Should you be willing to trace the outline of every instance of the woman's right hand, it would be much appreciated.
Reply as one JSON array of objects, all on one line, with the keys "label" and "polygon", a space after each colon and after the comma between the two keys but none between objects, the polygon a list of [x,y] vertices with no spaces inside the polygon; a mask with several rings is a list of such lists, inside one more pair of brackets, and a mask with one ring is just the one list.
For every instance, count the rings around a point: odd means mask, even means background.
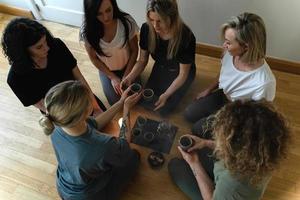
[{"label": "woman's right hand", "polygon": [[123,78],[120,84],[120,88],[123,93],[126,89],[128,89],[131,84],[133,81],[129,75],[127,75],[127,76]]},{"label": "woman's right hand", "polygon": [[187,150],[188,152],[192,152],[192,151],[201,149],[205,147],[207,147],[207,141],[209,140],[203,139],[202,138],[192,135],[188,135],[186,136],[191,137],[194,141],[195,142],[194,145]]},{"label": "woman's right hand", "polygon": [[133,95],[127,96],[127,97],[124,102],[124,110],[128,110],[128,111],[140,100],[142,92],[141,94],[141,92],[139,93],[134,93]]},{"label": "woman's right hand", "polygon": [[197,94],[196,99],[197,100],[201,98],[205,97],[211,93],[211,90],[209,89],[207,89]]},{"label": "woman's right hand", "polygon": [[113,87],[115,92],[120,95],[122,94],[121,87],[120,82],[121,84],[121,82],[120,78],[116,77],[112,77],[114,78],[111,78],[111,83]]}]

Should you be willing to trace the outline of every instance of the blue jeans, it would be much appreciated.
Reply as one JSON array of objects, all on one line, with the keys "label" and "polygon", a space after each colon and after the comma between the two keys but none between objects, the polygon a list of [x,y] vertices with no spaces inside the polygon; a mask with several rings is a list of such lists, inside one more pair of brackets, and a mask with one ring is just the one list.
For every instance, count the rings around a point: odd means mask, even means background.
[{"label": "blue jeans", "polygon": [[[120,99],[120,95],[116,93],[111,83],[111,81],[103,72],[99,71],[100,80],[103,88],[103,91],[110,105],[113,105],[115,103]],[[125,69],[121,70],[115,71],[111,71],[122,80],[123,74],[124,76]]]}]

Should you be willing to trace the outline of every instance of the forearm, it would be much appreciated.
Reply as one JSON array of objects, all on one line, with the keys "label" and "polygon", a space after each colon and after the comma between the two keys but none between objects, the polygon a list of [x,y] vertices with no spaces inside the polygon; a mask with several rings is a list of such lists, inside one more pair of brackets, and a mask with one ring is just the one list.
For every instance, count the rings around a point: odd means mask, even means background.
[{"label": "forearm", "polygon": [[179,74],[176,78],[164,93],[166,95],[169,97],[170,96],[184,84],[188,76],[188,74],[182,75]]},{"label": "forearm", "polygon": [[130,76],[132,80],[134,80],[142,73],[145,68],[147,64],[147,62],[141,61],[137,61],[133,67],[131,71],[128,75],[129,76]]},{"label": "forearm", "polygon": [[202,164],[198,162],[191,165],[190,166],[196,179],[196,180],[202,196],[204,200],[211,200],[213,196],[214,187],[213,182],[208,175],[202,166]]},{"label": "forearm", "polygon": [[219,84],[219,80],[220,79],[216,78],[213,83],[209,85],[206,89],[207,90],[211,92],[216,89],[218,88]]},{"label": "forearm", "polygon": [[106,111],[98,115],[95,119],[97,123],[98,128],[99,130],[101,129],[111,121],[115,115],[119,112],[123,105],[123,101],[120,100],[113,105]]},{"label": "forearm", "polygon": [[136,35],[130,42],[130,56],[126,66],[125,73],[124,72],[124,77],[126,77],[132,70],[137,61],[138,51],[138,43]]},{"label": "forearm", "polygon": [[205,140],[205,146],[213,150],[215,147],[215,142],[212,140]]},{"label": "forearm", "polygon": [[123,138],[127,140],[129,143],[131,139],[131,135],[130,132],[131,134],[130,118],[130,113],[128,109],[124,108],[123,113],[122,124],[120,130],[119,138]]}]

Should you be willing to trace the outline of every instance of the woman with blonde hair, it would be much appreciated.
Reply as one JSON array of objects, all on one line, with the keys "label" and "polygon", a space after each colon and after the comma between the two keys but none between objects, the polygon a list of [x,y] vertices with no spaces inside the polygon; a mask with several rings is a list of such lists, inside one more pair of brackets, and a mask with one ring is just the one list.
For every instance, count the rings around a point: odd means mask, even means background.
[{"label": "woman with blonde hair", "polygon": [[147,5],[147,23],[142,24],[140,35],[140,51],[139,58],[133,69],[121,83],[121,85],[128,86],[133,82],[135,78],[139,76],[145,68],[148,63],[150,53],[155,62],[151,74],[146,85],[147,88],[153,88],[155,95],[159,97],[155,104],[155,110],[159,110],[161,115],[167,115],[176,107],[193,81],[194,80],[196,68],[195,63],[195,37],[192,32],[180,17],[177,4],[175,0],[148,0]]},{"label": "woman with blonde hair", "polygon": [[[130,137],[130,110],[136,103],[139,99],[141,95],[137,93],[128,97],[129,90],[125,91],[118,102],[94,119],[89,117],[93,109],[90,94],[87,88],[80,81],[67,81],[57,85],[50,89],[45,98],[45,105],[47,113],[40,119],[40,124],[47,135],[51,135],[52,144],[54,148],[58,163],[57,174],[57,189],[61,198],[65,200],[79,200],[118,199],[121,191],[134,175],[139,164],[139,153],[129,147]],[[123,120],[120,132],[119,137],[114,137],[108,134],[99,132],[123,107]]]},{"label": "woman with blonde hair", "polygon": [[[256,200],[261,198],[270,180],[273,173],[286,155],[290,137],[290,130],[284,117],[275,109],[271,103],[264,100],[255,101],[251,100],[244,102],[239,100],[226,104],[216,115],[213,124],[213,140],[200,138],[192,135],[186,135],[193,138],[196,143],[186,152],[178,147],[184,159],[175,158],[169,162],[169,171],[175,184],[193,200],[210,199],[228,199],[251,200]],[[209,151],[214,154],[215,160],[209,153]]]},{"label": "woman with blonde hair", "polygon": [[226,102],[231,101],[248,99],[259,100],[264,98],[268,101],[272,101],[275,97],[276,85],[276,80],[270,68],[265,59],[266,55],[266,32],[264,23],[261,17],[252,13],[243,13],[234,17],[222,26],[221,35],[224,42],[223,46],[224,50],[224,53],[221,64],[222,64],[220,73],[217,79],[207,88],[199,94],[194,102],[186,108],[184,115],[188,121],[195,123],[192,132],[196,134],[202,134],[202,125],[205,120],[204,118],[215,112],[223,106]]}]

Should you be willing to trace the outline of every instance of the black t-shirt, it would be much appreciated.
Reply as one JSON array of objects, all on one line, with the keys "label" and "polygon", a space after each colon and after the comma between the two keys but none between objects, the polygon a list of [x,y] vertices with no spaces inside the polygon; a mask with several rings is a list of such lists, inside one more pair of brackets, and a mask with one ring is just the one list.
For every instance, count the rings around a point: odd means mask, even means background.
[{"label": "black t-shirt", "polygon": [[7,80],[8,84],[12,90],[22,103],[24,106],[28,106],[33,105],[37,103],[43,98],[44,98],[49,89],[55,85],[64,81],[71,80],[75,79],[73,75],[72,71],[77,65],[77,61],[64,43],[59,39],[55,37],[53,44],[48,52],[48,61],[46,69],[34,69],[33,65],[32,68],[25,73],[18,73],[13,70],[19,66],[12,65],[9,72]]},{"label": "black t-shirt", "polygon": [[[156,40],[156,47],[155,52],[151,55],[154,60],[159,63],[172,62],[184,64],[191,64],[195,63],[195,50],[196,42],[195,37],[194,35],[186,25],[183,26],[182,38],[179,47],[179,49],[176,56],[170,60],[167,60],[167,52],[169,40],[164,40],[159,37]],[[140,35],[140,40],[139,44],[141,49],[148,51],[148,41],[149,27],[147,23],[144,23],[141,28]]]}]

